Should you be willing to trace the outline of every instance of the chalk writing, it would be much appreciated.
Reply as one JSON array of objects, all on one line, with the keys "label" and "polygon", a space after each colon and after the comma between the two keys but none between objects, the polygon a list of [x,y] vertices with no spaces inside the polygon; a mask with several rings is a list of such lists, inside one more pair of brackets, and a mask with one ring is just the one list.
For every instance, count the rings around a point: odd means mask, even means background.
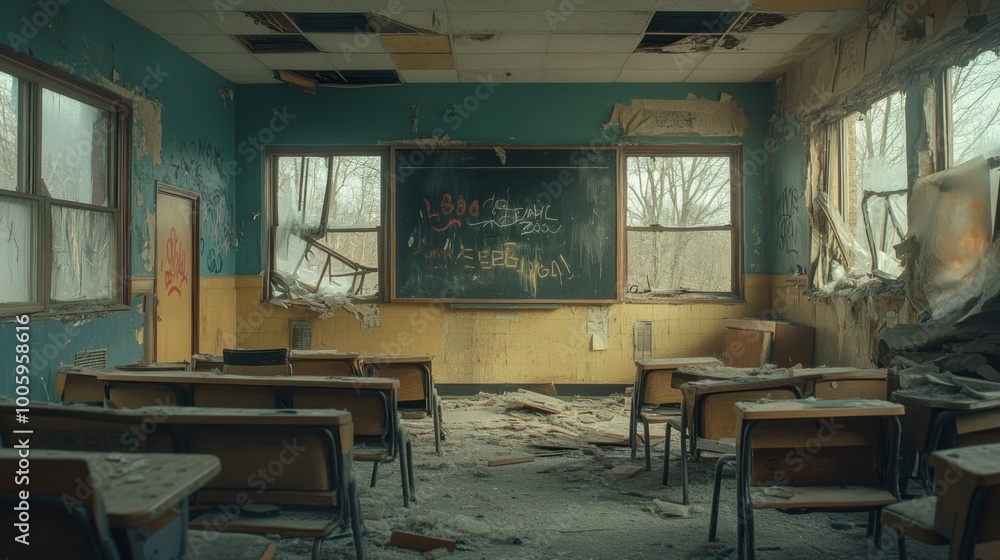
[{"label": "chalk writing", "polygon": [[485,217],[480,221],[469,221],[468,226],[480,226],[484,228],[498,229],[515,228],[523,235],[538,233],[557,233],[562,227],[557,218],[550,216],[551,205],[543,205],[517,206],[511,200],[504,198],[498,199],[492,197],[484,203]]},{"label": "chalk writing", "polygon": [[164,273],[164,281],[167,288],[167,297],[175,293],[179,296],[182,296],[181,286],[187,281],[186,251],[178,236],[175,228],[171,228],[166,244],[167,255],[166,256],[166,267]]},{"label": "chalk writing", "polygon": [[794,187],[786,187],[780,194],[776,204],[776,212],[778,219],[778,249],[790,257],[798,257],[797,240],[799,233],[795,219],[799,209],[800,194]]},{"label": "chalk writing", "polygon": [[433,225],[431,226],[433,230],[439,233],[455,227],[460,228],[462,224],[462,217],[467,214],[472,217],[479,217],[479,200],[474,200],[468,204],[461,194],[454,200],[452,194],[444,194],[439,202],[435,205],[428,199],[424,199],[425,207],[427,211],[427,218],[430,220],[439,219],[444,224],[439,226]]}]

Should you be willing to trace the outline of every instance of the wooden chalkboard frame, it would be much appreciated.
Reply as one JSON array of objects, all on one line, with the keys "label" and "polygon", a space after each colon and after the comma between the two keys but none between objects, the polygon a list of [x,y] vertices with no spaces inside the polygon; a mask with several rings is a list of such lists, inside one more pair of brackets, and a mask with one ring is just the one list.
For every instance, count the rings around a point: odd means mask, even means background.
[{"label": "wooden chalkboard frame", "polygon": [[[389,252],[388,297],[391,302],[425,303],[498,304],[520,305],[527,304],[610,304],[623,302],[624,255],[625,251],[624,218],[625,214],[623,193],[625,176],[621,148],[617,146],[582,146],[578,145],[562,146],[445,146],[399,145],[391,148],[389,156],[390,173],[388,205],[390,228],[386,235]],[[615,249],[616,261],[614,265],[614,297],[588,299],[562,298],[448,298],[398,296],[397,291],[398,248],[396,241],[398,222],[396,211],[397,207],[397,151],[418,150],[437,151],[442,150],[527,151],[599,151],[612,153],[615,168],[613,176],[615,204],[614,231],[615,238],[612,242]]]}]

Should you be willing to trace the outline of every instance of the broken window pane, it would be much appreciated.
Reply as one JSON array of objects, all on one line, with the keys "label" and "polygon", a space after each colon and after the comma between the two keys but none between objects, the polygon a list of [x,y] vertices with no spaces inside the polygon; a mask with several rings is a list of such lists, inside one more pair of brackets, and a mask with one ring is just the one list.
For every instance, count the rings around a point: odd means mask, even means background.
[{"label": "broken window pane", "polygon": [[865,113],[854,113],[843,120],[843,135],[841,147],[842,178],[846,179],[840,194],[839,208],[845,221],[861,243],[866,245],[870,254],[874,248],[875,262],[869,261],[868,266],[894,276],[898,275],[902,270],[892,248],[905,236],[907,176],[906,167],[904,97],[903,93],[896,93],[877,101]]},{"label": "broken window pane", "polygon": [[735,238],[732,222],[732,193],[731,155],[627,157],[627,266],[629,293],[671,292],[676,291],[733,293],[734,289],[732,248]]},{"label": "broken window pane", "polygon": [[110,124],[109,112],[43,88],[42,98],[42,179],[52,198],[103,206],[107,206]]},{"label": "broken window pane", "polygon": [[53,300],[65,302],[69,301],[106,300],[111,298],[114,273],[114,221],[112,213],[83,210],[52,205],[52,247],[53,255],[51,296]]},{"label": "broken window pane", "polygon": [[628,162],[628,226],[646,226],[657,225],[667,227],[726,225],[731,224],[730,197],[730,157],[629,157]]},{"label": "broken window pane", "polygon": [[18,190],[19,120],[19,80],[8,74],[0,72],[0,189],[11,190]]},{"label": "broken window pane", "polygon": [[698,292],[732,292],[732,234],[728,231],[660,232],[644,231],[628,231],[628,286],[630,291],[642,293],[657,290],[678,290]]},{"label": "broken window pane", "polygon": [[951,102],[951,132],[950,157],[952,166],[968,160],[977,155],[989,157],[1000,154],[1000,55],[992,51],[988,51],[981,54],[963,67],[952,67],[948,73],[948,92]]},{"label": "broken window pane", "polygon": [[34,264],[33,257],[36,205],[33,200],[24,200],[7,196],[0,196],[0,284],[4,288],[0,290],[0,304],[30,303],[34,301]]},{"label": "broken window pane", "polygon": [[382,221],[382,156],[328,154],[317,156],[280,156],[276,157],[277,179],[277,226],[275,232],[274,255],[275,271],[297,283],[298,287],[320,296],[374,297],[378,295],[379,231]]}]

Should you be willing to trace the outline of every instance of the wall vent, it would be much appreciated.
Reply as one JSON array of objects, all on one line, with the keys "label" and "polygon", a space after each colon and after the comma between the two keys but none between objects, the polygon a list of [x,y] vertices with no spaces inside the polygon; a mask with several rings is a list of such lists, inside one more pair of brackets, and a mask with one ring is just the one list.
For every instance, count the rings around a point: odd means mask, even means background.
[{"label": "wall vent", "polygon": [[87,350],[76,353],[74,357],[74,365],[83,368],[108,368],[107,352],[106,348]]},{"label": "wall vent", "polygon": [[636,321],[634,328],[634,359],[640,359],[651,358],[653,355],[653,321]]},{"label": "wall vent", "polygon": [[291,334],[290,347],[293,350],[310,350],[312,347],[312,328],[309,322],[304,320],[292,321],[290,330]]}]

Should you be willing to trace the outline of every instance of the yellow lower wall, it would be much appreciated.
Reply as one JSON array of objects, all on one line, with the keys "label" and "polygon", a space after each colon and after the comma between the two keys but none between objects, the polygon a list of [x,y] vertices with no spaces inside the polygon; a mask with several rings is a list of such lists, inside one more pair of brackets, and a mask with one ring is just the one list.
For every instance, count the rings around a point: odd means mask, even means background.
[{"label": "yellow lower wall", "polygon": [[885,328],[901,324],[916,322],[904,298],[883,296],[859,297],[853,302],[845,297],[805,295],[805,277],[773,276],[772,305],[777,317],[815,326],[814,365],[867,367],[872,365],[872,341],[875,335]]},{"label": "yellow lower wall", "polygon": [[215,276],[213,277],[201,277],[199,302],[200,310],[199,337],[199,346],[198,351],[202,353],[221,354],[223,348],[232,348],[236,344],[235,333],[235,324],[236,315],[233,311],[236,307],[236,294],[237,276]]},{"label": "yellow lower wall", "polygon": [[[763,317],[770,306],[771,284],[769,275],[746,276],[746,301],[734,304],[620,304],[612,306],[607,350],[591,350],[591,336],[587,334],[587,305],[565,306],[555,310],[514,310],[452,309],[446,304],[381,303],[381,327],[363,329],[361,320],[345,310],[338,308],[334,317],[320,321],[315,314],[298,307],[288,309],[260,302],[260,275],[235,278],[235,345],[245,348],[289,347],[291,320],[308,318],[313,328],[313,347],[373,354],[433,354],[436,383],[632,383],[635,374],[633,328],[637,321],[653,320],[654,357],[689,357],[721,354],[725,318]],[[202,308],[202,326],[217,319],[203,316],[208,309]]]}]

